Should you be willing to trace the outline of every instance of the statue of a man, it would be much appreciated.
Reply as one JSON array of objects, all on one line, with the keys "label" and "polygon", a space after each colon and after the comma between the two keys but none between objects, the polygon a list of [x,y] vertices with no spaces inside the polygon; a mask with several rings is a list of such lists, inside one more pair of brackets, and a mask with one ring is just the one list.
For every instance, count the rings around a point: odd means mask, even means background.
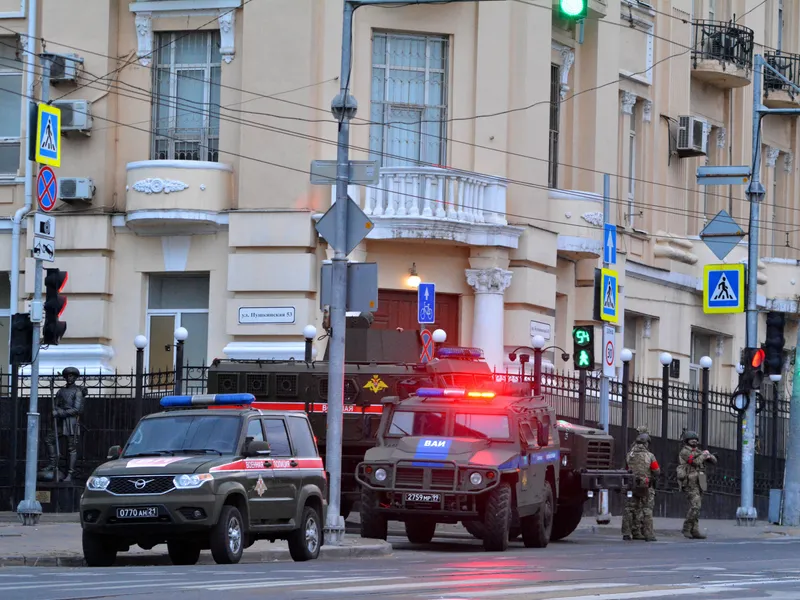
[{"label": "statue of a man", "polygon": [[[84,393],[82,388],[75,384],[80,374],[76,367],[66,367],[61,374],[67,384],[59,390],[54,401],[52,416],[54,420],[54,426],[48,435],[45,442],[49,461],[49,466],[39,475],[42,480],[53,480],[58,469],[60,457],[56,446],[57,438],[65,440],[67,452],[67,473],[63,481],[68,482],[72,481],[75,471],[78,455],[77,447],[80,429],[79,421],[84,409]],[[63,448],[62,444],[58,445]]]}]

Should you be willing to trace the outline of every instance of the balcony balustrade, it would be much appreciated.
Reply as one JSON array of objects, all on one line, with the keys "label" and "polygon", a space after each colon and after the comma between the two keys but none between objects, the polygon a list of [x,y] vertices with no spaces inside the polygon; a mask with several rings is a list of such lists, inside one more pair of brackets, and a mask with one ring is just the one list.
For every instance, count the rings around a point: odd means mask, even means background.
[{"label": "balcony balustrade", "polygon": [[768,69],[764,68],[764,83],[763,87],[764,95],[763,103],[770,108],[797,108],[800,104],[800,93],[798,89],[800,85],[800,55],[778,52],[769,52],[764,55],[765,62],[797,87],[795,87]]},{"label": "balcony balustrade", "polygon": [[698,20],[693,22],[694,32],[694,44],[692,50],[693,77],[722,89],[729,89],[747,86],[751,81],[753,61],[754,32],[749,28],[729,22]]}]

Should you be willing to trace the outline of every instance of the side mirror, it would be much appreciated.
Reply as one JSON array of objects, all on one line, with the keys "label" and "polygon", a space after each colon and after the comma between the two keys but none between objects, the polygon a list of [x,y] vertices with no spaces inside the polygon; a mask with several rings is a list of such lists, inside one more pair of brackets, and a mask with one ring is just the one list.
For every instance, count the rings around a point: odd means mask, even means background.
[{"label": "side mirror", "polygon": [[254,440],[246,444],[243,455],[246,457],[269,457],[271,453],[270,446],[266,441]]},{"label": "side mirror", "polygon": [[107,460],[115,460],[119,459],[122,453],[122,446],[116,445],[109,448],[107,455]]},{"label": "side mirror", "polygon": [[549,433],[548,424],[539,421],[537,429],[537,442],[540,447],[545,447],[549,445]]}]

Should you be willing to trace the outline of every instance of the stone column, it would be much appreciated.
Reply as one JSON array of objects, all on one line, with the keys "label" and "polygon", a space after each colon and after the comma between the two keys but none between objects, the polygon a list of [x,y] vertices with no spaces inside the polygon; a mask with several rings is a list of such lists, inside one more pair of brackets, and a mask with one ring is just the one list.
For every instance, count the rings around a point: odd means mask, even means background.
[{"label": "stone column", "polygon": [[475,289],[475,297],[473,323],[472,346],[480,348],[484,350],[487,363],[494,368],[499,368],[503,365],[504,347],[504,293],[511,283],[512,271],[497,267],[492,267],[484,269],[466,269],[467,283]]}]

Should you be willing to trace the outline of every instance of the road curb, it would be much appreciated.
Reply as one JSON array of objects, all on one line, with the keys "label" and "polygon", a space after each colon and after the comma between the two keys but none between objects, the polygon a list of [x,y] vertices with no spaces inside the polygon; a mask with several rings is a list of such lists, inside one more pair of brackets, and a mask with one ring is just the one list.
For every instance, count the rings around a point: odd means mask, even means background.
[{"label": "road curb", "polygon": [[[82,554],[66,553],[40,556],[34,555],[17,555],[0,557],[0,567],[86,567]],[[348,558],[369,558],[390,556],[394,550],[390,543],[377,543],[375,544],[348,546],[322,546],[318,560],[336,560]],[[132,554],[120,553],[114,566],[173,566],[167,554]],[[239,564],[287,561],[292,560],[288,549],[272,549],[262,551],[248,552],[246,549]],[[204,551],[200,556],[199,565],[211,565],[216,564],[208,551]]]}]

